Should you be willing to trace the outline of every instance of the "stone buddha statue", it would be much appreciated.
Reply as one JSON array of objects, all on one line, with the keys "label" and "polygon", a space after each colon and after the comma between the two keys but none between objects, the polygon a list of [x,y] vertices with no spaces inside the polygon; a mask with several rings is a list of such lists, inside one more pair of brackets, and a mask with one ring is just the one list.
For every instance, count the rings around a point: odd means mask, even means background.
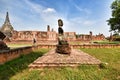
[{"label": "stone buddha statue", "polygon": [[63,23],[63,22],[60,18],[58,21],[58,27],[59,25],[58,30],[58,44],[56,50],[57,53],[68,54],[70,54],[71,50],[71,49],[68,43],[64,38],[64,30],[62,29]]},{"label": "stone buddha statue", "polygon": [[59,41],[63,40],[64,36],[64,30],[62,29],[63,23],[63,22],[60,18],[58,21],[58,27],[59,25],[58,32],[58,39]]},{"label": "stone buddha statue", "polygon": [[58,27],[59,25],[58,32],[59,34],[63,35],[64,32],[62,28],[63,24],[63,22],[60,18],[58,21]]}]

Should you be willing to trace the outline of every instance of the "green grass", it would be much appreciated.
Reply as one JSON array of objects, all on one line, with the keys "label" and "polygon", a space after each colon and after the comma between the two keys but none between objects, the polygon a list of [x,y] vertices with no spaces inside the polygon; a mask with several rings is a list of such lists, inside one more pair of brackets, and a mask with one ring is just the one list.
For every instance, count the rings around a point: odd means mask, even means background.
[{"label": "green grass", "polygon": [[107,41],[93,41],[93,43],[100,44],[120,44],[120,42],[118,41],[112,41],[110,42],[106,40]]},{"label": "green grass", "polygon": [[15,79],[20,80],[99,80],[103,79],[100,77],[103,76],[102,70],[99,70],[99,68],[94,66],[87,66],[83,65],[85,66],[81,66],[77,68],[61,68],[49,69],[45,68],[47,69],[36,71],[38,70],[29,71],[28,73],[28,70],[24,70],[23,72],[17,74],[10,79],[13,80],[17,80]]},{"label": "green grass", "polygon": [[103,62],[107,62],[109,64],[105,67],[107,68],[99,68],[98,66],[82,65],[76,68],[62,67],[64,68],[54,68],[50,69],[46,68],[41,70],[35,70],[29,71],[28,66],[29,64],[35,60],[38,56],[42,56],[44,53],[48,51],[49,50],[43,50],[43,49],[32,53],[30,54],[21,56],[21,57],[9,62],[5,64],[0,66],[0,80],[32,80],[120,80],[120,48],[113,48],[115,49],[109,48],[111,49],[80,49],[99,59]]},{"label": "green grass", "polygon": [[74,41],[68,43],[71,45],[78,45],[83,44],[79,41],[80,42],[72,42]]},{"label": "green grass", "polygon": [[108,63],[106,71],[107,69],[108,71],[106,75],[105,73],[106,78],[108,78],[108,80],[115,80],[118,76],[119,78],[119,80],[120,80],[120,48],[103,48],[101,49],[80,49],[82,50],[87,53],[88,53],[93,56],[99,59],[103,62]]},{"label": "green grass", "polygon": [[9,80],[10,78],[18,73],[20,73],[25,70],[28,69],[28,65],[31,63],[40,56],[41,56],[49,50],[44,49],[40,49],[40,50],[34,52],[30,52],[32,53],[26,55],[22,55],[18,58],[11,61],[4,63],[6,64],[0,65],[0,80]]},{"label": "green grass", "polygon": [[16,48],[28,46],[32,46],[32,44],[7,44],[7,46],[11,48],[11,49]]}]

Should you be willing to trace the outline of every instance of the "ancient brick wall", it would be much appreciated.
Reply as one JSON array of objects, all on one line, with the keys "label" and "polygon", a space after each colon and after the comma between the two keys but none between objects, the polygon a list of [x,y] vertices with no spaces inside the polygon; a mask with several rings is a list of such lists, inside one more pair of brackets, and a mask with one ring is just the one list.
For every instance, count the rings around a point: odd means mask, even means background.
[{"label": "ancient brick wall", "polygon": [[[71,45],[70,44],[71,48],[75,49],[76,48],[120,48],[120,45],[116,44],[103,44],[105,45],[97,44],[89,44],[91,45],[87,44],[82,44],[84,45]],[[56,48],[56,45],[39,45],[36,47],[43,48],[48,48],[46,49],[51,48]]]},{"label": "ancient brick wall", "polygon": [[[32,46],[19,48],[5,51],[0,51],[0,64],[2,64],[6,62],[16,58],[23,54],[28,54],[33,51],[36,50],[40,49],[41,48],[45,48],[49,49],[54,48],[55,50],[56,46],[57,45],[38,45],[36,46]],[[71,45],[70,44],[71,48],[77,49],[75,48],[120,48],[120,45],[114,45],[116,44],[111,45],[113,44],[100,45],[96,45],[92,44],[94,45]]]},{"label": "ancient brick wall", "polygon": [[66,40],[71,41],[77,40],[76,39],[76,33],[74,32],[65,32],[64,35]]},{"label": "ancient brick wall", "polygon": [[[42,42],[40,41],[44,42],[51,41],[57,41],[58,40],[58,36],[57,32],[53,31],[13,31],[12,33],[12,37],[10,38],[11,42],[27,42],[32,43],[33,39],[34,39],[38,42]],[[64,34],[64,38],[68,41],[76,41],[74,40],[79,41],[83,41],[81,42],[85,41],[86,43],[86,41],[97,40],[104,40],[105,38],[106,37],[102,34],[94,35],[93,36],[91,31],[90,34],[81,34],[76,37],[76,33],[74,32],[65,32]]]},{"label": "ancient brick wall", "polygon": [[23,54],[27,54],[33,51],[35,49],[31,47],[24,47],[22,48],[12,49],[10,50],[0,51],[0,64],[2,64],[6,62],[16,58]]},{"label": "ancient brick wall", "polygon": [[46,40],[50,41],[49,40],[55,41],[57,39],[57,35],[55,31],[51,32],[39,31],[14,31],[13,34],[12,38],[11,36],[13,42],[14,41],[32,41],[34,38],[38,41],[48,41]]}]

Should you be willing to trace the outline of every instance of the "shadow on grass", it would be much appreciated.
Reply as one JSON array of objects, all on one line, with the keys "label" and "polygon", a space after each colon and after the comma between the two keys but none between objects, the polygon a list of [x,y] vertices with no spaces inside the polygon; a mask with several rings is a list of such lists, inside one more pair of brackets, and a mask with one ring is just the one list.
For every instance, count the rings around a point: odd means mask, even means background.
[{"label": "shadow on grass", "polygon": [[41,56],[46,52],[48,51],[46,50],[40,50],[38,51],[32,52],[29,54],[25,55],[21,55],[20,57],[13,60],[5,63],[6,64],[0,65],[0,80],[10,80],[8,79],[17,73],[20,72],[23,72],[21,71],[25,69],[29,67],[27,66],[34,61],[36,59]]}]

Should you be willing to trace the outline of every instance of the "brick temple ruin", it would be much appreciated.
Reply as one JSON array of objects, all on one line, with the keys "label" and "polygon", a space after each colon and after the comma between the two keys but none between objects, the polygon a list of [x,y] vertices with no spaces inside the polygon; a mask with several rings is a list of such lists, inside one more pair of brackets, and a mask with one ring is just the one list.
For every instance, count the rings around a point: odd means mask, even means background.
[{"label": "brick temple ruin", "polygon": [[[54,44],[54,43],[56,44],[58,39],[58,35],[57,32],[52,29],[51,31],[49,24],[47,27],[47,30],[45,31],[20,31],[14,30],[13,26],[11,25],[8,12],[7,12],[5,21],[1,28],[0,27],[0,31],[4,33],[6,36],[7,37],[3,40],[6,42],[21,43],[32,43],[32,42],[34,38],[37,42],[38,43],[49,43]],[[74,32],[66,32],[64,33],[65,37],[66,40],[71,41],[87,41],[89,42],[93,40],[104,40],[105,38],[106,37],[102,34],[94,35],[93,34],[90,30],[90,33],[88,34],[80,34],[78,35]]]}]

